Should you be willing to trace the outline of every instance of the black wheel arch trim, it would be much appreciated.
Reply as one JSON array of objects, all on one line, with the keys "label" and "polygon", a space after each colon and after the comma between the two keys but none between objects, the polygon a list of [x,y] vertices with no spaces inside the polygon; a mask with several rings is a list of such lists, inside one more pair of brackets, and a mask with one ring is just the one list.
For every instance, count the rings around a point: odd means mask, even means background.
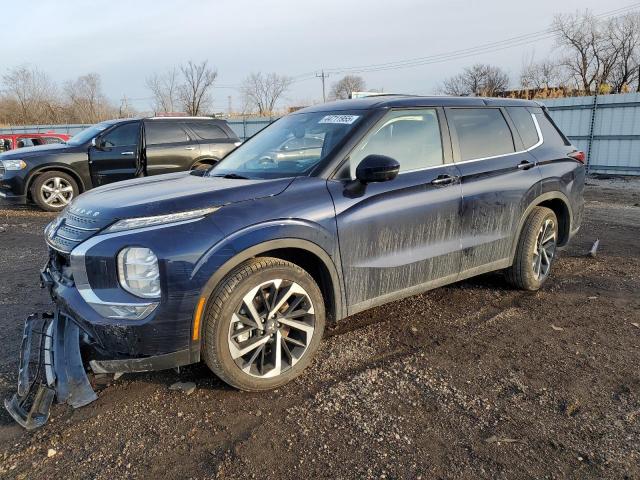
[{"label": "black wheel arch trim", "polygon": [[43,173],[54,171],[58,171],[69,174],[77,183],[81,193],[85,192],[87,189],[81,175],[71,168],[67,166],[55,164],[48,164],[39,167],[31,172],[27,180],[25,190],[27,193],[30,192],[33,182],[37,176]]},{"label": "black wheel arch trim", "polygon": [[568,223],[569,221],[568,230],[568,235],[570,235],[573,230],[573,210],[571,206],[571,203],[566,195],[558,191],[552,191],[541,194],[534,199],[523,213],[519,222],[516,234],[513,238],[510,256],[512,262],[515,257],[518,241],[527,218],[533,209],[542,203],[549,200],[561,200],[567,208],[569,214]]},{"label": "black wheel arch trim", "polygon": [[[271,251],[281,249],[294,248],[304,250],[314,255],[321,260],[330,275],[332,285],[335,314],[336,321],[346,316],[344,293],[342,279],[334,262],[329,254],[320,246],[308,240],[297,238],[280,238],[259,243],[239,252],[226,262],[211,276],[202,289],[199,298],[205,297],[203,312],[207,310],[209,299],[216,288],[229,272],[245,261]],[[192,341],[191,350],[191,358],[192,362],[200,361],[200,348],[202,340],[203,321],[200,322],[198,340]],[[193,322],[197,305],[195,306],[192,322],[192,331],[194,327]]]}]

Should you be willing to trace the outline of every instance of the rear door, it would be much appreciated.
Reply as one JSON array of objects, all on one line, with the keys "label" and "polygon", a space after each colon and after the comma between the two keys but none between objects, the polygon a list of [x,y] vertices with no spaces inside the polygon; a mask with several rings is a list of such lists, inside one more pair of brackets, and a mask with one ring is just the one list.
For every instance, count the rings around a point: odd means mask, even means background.
[{"label": "rear door", "polygon": [[140,120],[118,125],[97,137],[96,144],[89,149],[89,162],[93,186],[98,186],[135,177],[140,157]]},{"label": "rear door", "polygon": [[[328,181],[328,187],[334,201],[341,257],[350,314],[393,298],[425,290],[438,282],[447,283],[457,279],[460,262],[460,227],[461,189],[456,166],[451,163],[449,139],[443,114],[435,108],[392,110],[370,131],[349,155],[349,179]],[[346,186],[352,184],[358,164],[369,154],[380,154],[392,157],[400,163],[400,174],[393,180],[380,183],[372,183],[356,194]]]},{"label": "rear door", "polygon": [[196,121],[187,123],[189,127],[197,137],[201,147],[201,157],[204,158],[219,161],[238,145],[239,140],[228,127],[215,121]]},{"label": "rear door", "polygon": [[189,170],[197,159],[201,156],[199,143],[187,129],[182,122],[161,120],[144,120],[145,143],[146,175],[152,175]]},{"label": "rear door", "polygon": [[[460,171],[463,201],[462,216],[462,275],[468,276],[485,271],[508,267],[515,234],[524,211],[537,194],[541,177],[537,161],[528,151],[536,144],[525,145],[504,108],[494,107],[477,108],[446,108],[446,114],[451,132],[455,162]],[[524,118],[520,121],[529,121],[536,137],[527,142],[538,142],[537,132],[530,114],[523,108]]]}]

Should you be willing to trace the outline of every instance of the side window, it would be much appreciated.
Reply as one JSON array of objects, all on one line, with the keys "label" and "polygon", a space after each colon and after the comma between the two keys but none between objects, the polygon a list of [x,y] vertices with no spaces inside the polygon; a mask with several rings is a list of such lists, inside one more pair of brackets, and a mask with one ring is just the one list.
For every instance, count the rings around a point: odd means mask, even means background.
[{"label": "side window", "polygon": [[571,144],[569,141],[550,120],[544,112],[536,113],[536,118],[540,127],[543,138],[545,143],[554,146],[566,146]]},{"label": "side window", "polygon": [[350,159],[351,178],[355,178],[355,172],[358,165],[365,157],[371,154],[385,155],[393,158],[400,163],[400,171],[410,171],[443,164],[443,150],[437,114],[436,109],[425,109],[423,110],[411,110],[393,111],[386,115],[383,119],[362,141],[351,154]]},{"label": "side window", "polygon": [[453,108],[446,111],[450,125],[457,135],[460,152],[461,161],[483,158],[515,152],[513,138],[507,123],[500,110],[496,108]]},{"label": "side window", "polygon": [[145,122],[145,133],[147,145],[152,145],[187,142],[191,140],[183,128],[178,123],[170,122],[148,121],[150,122]]},{"label": "side window", "polygon": [[0,138],[0,152],[5,151],[11,150],[11,140],[7,139],[4,139]]},{"label": "side window", "polygon": [[507,107],[506,109],[518,132],[524,144],[524,148],[529,148],[536,144],[539,140],[538,134],[533,120],[532,115],[526,107]]},{"label": "side window", "polygon": [[227,139],[228,137],[224,130],[218,126],[210,123],[200,122],[202,123],[190,123],[189,126],[196,134],[200,139],[208,140]]},{"label": "side window", "polygon": [[58,144],[63,142],[61,138],[55,137],[41,137],[41,140],[42,144]]},{"label": "side window", "polygon": [[138,144],[139,136],[139,123],[136,122],[130,123],[120,126],[109,132],[103,137],[107,147],[111,148],[125,146],[135,146]]},{"label": "side window", "polygon": [[30,138],[22,137],[24,138],[19,138],[17,142],[17,148],[32,147],[37,145],[35,144],[34,144]]}]

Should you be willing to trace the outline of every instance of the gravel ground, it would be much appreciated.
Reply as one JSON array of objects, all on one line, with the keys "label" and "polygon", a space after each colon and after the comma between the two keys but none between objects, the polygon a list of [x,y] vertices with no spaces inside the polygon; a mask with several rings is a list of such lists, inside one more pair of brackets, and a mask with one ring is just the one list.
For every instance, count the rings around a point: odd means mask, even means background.
[{"label": "gravel ground", "polygon": [[[306,373],[291,384],[269,393],[253,394],[231,390],[201,366],[150,374],[126,375],[116,381],[103,381],[99,401],[79,410],[55,406],[48,426],[28,434],[14,424],[4,410],[0,414],[0,478],[11,478],[355,478],[640,478],[640,180],[588,179],[585,225],[568,249],[562,253],[546,286],[535,294],[509,288],[500,274],[489,274],[359,314],[329,327],[317,358]],[[38,288],[38,271],[46,256],[41,230],[53,216],[27,208],[0,207],[0,397],[6,397],[15,387],[18,347],[23,320],[29,312],[49,308],[48,296]],[[168,389],[175,381],[194,381],[198,387],[191,395]],[[597,238],[601,246],[595,258],[585,256]]]}]

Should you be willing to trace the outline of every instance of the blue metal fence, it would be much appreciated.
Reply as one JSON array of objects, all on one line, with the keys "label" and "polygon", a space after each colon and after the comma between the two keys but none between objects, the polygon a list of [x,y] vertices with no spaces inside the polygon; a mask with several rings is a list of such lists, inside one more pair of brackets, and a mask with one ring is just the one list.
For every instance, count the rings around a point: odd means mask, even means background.
[{"label": "blue metal fence", "polygon": [[[565,98],[540,101],[547,106],[553,119],[576,146],[587,154],[589,173],[603,173],[623,175],[640,175],[640,93],[621,94]],[[233,131],[243,140],[252,136],[275,120],[275,118],[244,118],[242,119],[226,119]],[[4,128],[0,128],[0,133],[51,132],[73,134],[77,133],[88,125],[71,124],[73,125],[36,125]]]},{"label": "blue metal fence", "polygon": [[575,146],[586,153],[589,172],[622,175],[640,175],[640,93],[620,94],[565,98],[540,101],[545,104],[554,120]]},{"label": "blue metal fence", "polygon": [[[68,134],[73,135],[90,126],[85,124],[70,124],[66,125],[31,125],[0,128],[0,135],[4,133],[11,133],[15,134],[26,133],[46,133],[51,132]],[[239,138],[244,140],[252,136],[277,119],[275,118],[245,118],[241,119],[225,119],[230,127]]]}]

